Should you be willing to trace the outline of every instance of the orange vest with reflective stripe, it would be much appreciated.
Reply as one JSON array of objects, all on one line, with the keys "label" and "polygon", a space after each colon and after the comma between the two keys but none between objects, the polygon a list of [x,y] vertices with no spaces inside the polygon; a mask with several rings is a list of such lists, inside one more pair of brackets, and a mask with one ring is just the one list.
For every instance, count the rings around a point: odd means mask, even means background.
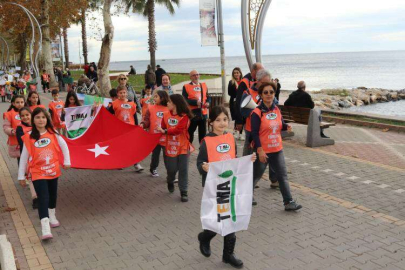
[{"label": "orange vest with reflective stripe", "polygon": [[[166,155],[170,157],[176,157],[182,154],[188,154],[190,149],[189,136],[188,131],[188,127],[190,123],[189,120],[187,126],[181,134],[175,135],[166,135],[165,152]],[[177,126],[181,119],[186,116],[173,115],[168,111],[163,114],[163,120],[167,127],[173,127]]]},{"label": "orange vest with reflective stripe", "polygon": [[[201,83],[197,85],[192,84],[188,84],[184,85],[186,91],[188,95],[188,99],[201,101],[202,105],[206,103],[207,97],[207,91],[208,91],[207,87],[205,83]],[[207,108],[202,108],[202,114],[206,116],[208,112]],[[188,105],[191,110],[200,108],[196,106]],[[202,90],[202,95],[203,97],[201,99],[201,92]]]},{"label": "orange vest with reflective stripe", "polygon": [[136,104],[133,102],[125,101],[125,102],[118,99],[114,101],[113,100],[112,104],[115,114],[116,117],[122,121],[128,124],[135,125],[135,122],[134,115],[136,111]]},{"label": "orange vest with reflective stripe", "polygon": [[149,97],[141,99],[140,104],[141,102],[142,110],[142,114],[143,118],[145,116],[149,106],[150,106],[151,101],[151,97]]},{"label": "orange vest with reflective stripe", "polygon": [[34,109],[39,107],[45,109],[47,108],[45,106],[41,104],[42,105],[37,105],[29,106],[29,107],[33,113]]},{"label": "orange vest with reflective stripe", "polygon": [[[150,123],[149,132],[153,134],[161,132],[156,131],[157,128],[162,126],[161,125],[164,113],[169,111],[167,107],[168,106],[154,105],[149,105],[150,121]],[[162,136],[159,141],[159,145],[164,145],[166,140],[166,136]]]},{"label": "orange vest with reflective stripe", "polygon": [[49,131],[44,134],[40,136],[39,140],[35,141],[34,139],[30,138],[30,134],[26,134],[22,137],[25,147],[29,153],[28,170],[31,174],[32,180],[33,181],[41,179],[53,179],[58,177],[61,175],[60,164],[63,160],[63,158],[59,144],[56,135],[49,132]]},{"label": "orange vest with reflective stripe", "polygon": [[279,109],[276,105],[274,109],[263,114],[259,108],[254,109],[252,113],[257,114],[261,119],[261,123],[259,131],[259,134],[261,145],[265,153],[273,153],[281,151],[283,149],[282,142],[281,132],[282,128],[282,119],[281,121],[282,116]]},{"label": "orange vest with reflective stripe", "polygon": [[[17,126],[21,124],[20,114],[13,109],[9,111],[4,113],[3,115],[3,119],[7,119],[10,123],[12,128],[16,131]],[[14,135],[8,136],[8,145],[18,145],[18,141],[16,136],[14,132]]]},{"label": "orange vest with reflective stripe", "polygon": [[[252,100],[257,104],[259,104],[260,97],[258,93],[258,91],[256,91],[251,88],[248,89],[244,91],[246,92],[243,93],[246,93],[252,96]],[[249,117],[246,118],[245,127],[246,130],[250,132],[251,130],[251,118],[249,114]]]},{"label": "orange vest with reflective stripe", "polygon": [[208,157],[208,162],[214,162],[227,160],[236,158],[235,139],[231,133],[228,133],[220,136],[208,137],[208,136],[204,138],[207,149]]},{"label": "orange vest with reflective stripe", "polygon": [[64,102],[60,100],[58,101],[53,101],[49,103],[49,108],[52,112],[52,121],[55,128],[60,128],[64,127],[64,123],[61,120],[62,110],[64,106]]}]

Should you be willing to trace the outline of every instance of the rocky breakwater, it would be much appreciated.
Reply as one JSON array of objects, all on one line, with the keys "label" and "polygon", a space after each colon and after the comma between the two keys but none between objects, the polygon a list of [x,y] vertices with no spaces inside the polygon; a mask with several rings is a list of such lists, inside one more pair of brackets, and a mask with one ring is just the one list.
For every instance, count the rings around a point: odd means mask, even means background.
[{"label": "rocky breakwater", "polygon": [[324,89],[319,91],[309,92],[310,93],[315,104],[315,106],[322,108],[326,108],[338,110],[355,106],[360,106],[372,104],[385,102],[396,101],[403,99],[405,100],[405,89],[401,90],[392,90],[372,88],[359,87],[354,89]]}]

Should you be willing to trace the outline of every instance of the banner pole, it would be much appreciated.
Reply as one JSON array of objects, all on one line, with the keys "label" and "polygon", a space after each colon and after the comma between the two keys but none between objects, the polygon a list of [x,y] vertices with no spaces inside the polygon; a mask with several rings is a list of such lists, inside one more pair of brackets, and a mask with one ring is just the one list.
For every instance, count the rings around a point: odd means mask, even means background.
[{"label": "banner pole", "polygon": [[226,103],[225,102],[226,96],[226,81],[225,62],[225,58],[224,37],[223,25],[222,8],[222,4],[221,0],[217,0],[217,4],[218,22],[218,33],[221,61],[221,66],[222,96],[222,104]]}]

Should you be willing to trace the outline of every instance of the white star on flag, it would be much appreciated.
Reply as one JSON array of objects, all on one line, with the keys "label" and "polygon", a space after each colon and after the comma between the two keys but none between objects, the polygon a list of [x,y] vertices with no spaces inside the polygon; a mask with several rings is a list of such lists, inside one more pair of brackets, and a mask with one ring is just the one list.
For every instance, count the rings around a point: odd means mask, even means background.
[{"label": "white star on flag", "polygon": [[109,155],[105,150],[110,146],[101,147],[97,144],[95,144],[95,148],[93,149],[87,149],[87,150],[95,153],[95,158],[96,158],[100,155]]}]

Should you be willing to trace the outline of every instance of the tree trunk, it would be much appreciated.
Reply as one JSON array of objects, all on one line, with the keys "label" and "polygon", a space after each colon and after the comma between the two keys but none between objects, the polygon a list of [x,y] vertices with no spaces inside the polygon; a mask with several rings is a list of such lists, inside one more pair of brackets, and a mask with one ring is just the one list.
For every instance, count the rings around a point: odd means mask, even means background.
[{"label": "tree trunk", "polygon": [[21,68],[20,72],[20,76],[26,68],[26,57],[27,47],[28,43],[26,33],[23,33],[18,35],[18,40],[21,42],[18,42],[18,46],[19,46],[18,50],[20,54],[19,57],[18,62],[18,66],[22,67]]},{"label": "tree trunk", "polygon": [[114,32],[114,27],[112,22],[111,13],[111,8],[113,0],[105,0],[103,8],[103,15],[104,27],[105,31],[104,36],[102,40],[102,44],[100,54],[100,58],[98,62],[98,77],[99,81],[98,82],[99,86],[102,96],[108,97],[108,93],[111,88],[111,84],[109,76],[109,67],[112,47]]},{"label": "tree trunk", "polygon": [[149,44],[150,60],[150,64],[153,70],[155,70],[156,63],[155,54],[157,47],[156,35],[155,28],[155,0],[148,0],[147,4],[148,14],[149,34]]},{"label": "tree trunk", "polygon": [[67,28],[63,28],[63,40],[64,46],[65,62],[65,68],[69,68],[69,55],[68,38],[68,33]]},{"label": "tree trunk", "polygon": [[51,43],[49,25],[49,4],[48,0],[41,0],[41,22],[42,26],[41,27],[43,36],[42,45],[42,49],[44,57],[44,68],[50,76],[50,87],[57,87],[58,85],[55,79],[53,67],[52,57],[51,50]]},{"label": "tree trunk", "polygon": [[86,23],[86,11],[84,8],[82,11],[81,27],[82,25],[82,44],[83,50],[84,64],[88,64],[88,57],[87,40]]}]

